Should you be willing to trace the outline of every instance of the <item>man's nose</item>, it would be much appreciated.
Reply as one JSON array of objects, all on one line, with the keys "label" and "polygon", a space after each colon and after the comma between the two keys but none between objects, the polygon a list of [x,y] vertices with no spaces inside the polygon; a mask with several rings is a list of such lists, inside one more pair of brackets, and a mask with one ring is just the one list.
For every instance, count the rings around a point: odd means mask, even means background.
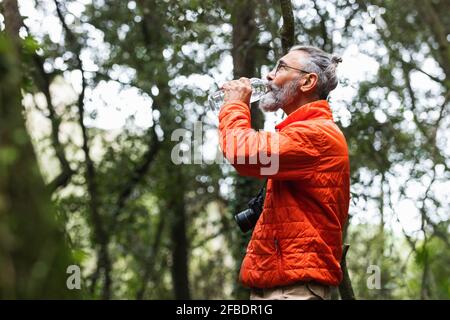
[{"label": "man's nose", "polygon": [[268,81],[273,81],[274,77],[275,79],[275,73],[273,68],[267,75],[266,78]]}]

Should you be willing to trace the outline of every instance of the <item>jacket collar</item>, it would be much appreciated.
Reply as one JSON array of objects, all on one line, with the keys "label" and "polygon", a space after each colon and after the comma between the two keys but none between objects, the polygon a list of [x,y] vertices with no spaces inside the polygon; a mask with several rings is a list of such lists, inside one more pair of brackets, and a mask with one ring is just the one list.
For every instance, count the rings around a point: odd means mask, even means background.
[{"label": "jacket collar", "polygon": [[304,105],[300,107],[289,115],[289,116],[276,126],[274,127],[278,130],[282,129],[288,125],[294,122],[301,121],[318,118],[333,119],[331,110],[327,101],[325,100],[317,100]]}]

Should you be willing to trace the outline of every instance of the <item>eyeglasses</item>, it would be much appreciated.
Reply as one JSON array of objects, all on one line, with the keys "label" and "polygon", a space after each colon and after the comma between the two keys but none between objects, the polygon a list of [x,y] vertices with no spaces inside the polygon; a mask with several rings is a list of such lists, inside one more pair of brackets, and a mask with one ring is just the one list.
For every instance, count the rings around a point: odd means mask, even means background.
[{"label": "eyeglasses", "polygon": [[275,72],[275,76],[276,76],[279,70],[283,68],[288,69],[288,68],[291,69],[301,72],[306,73],[310,73],[310,72],[300,69],[289,66],[283,62],[281,61],[279,61],[276,66]]}]

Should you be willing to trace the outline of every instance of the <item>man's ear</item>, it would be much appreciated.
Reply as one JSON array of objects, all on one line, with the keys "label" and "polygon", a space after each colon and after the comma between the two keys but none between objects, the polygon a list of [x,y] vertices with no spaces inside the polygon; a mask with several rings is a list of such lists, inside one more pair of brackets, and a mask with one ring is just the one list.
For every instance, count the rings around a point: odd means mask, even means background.
[{"label": "man's ear", "polygon": [[316,88],[318,80],[318,75],[315,73],[310,73],[303,77],[303,83],[300,87],[300,90],[303,92],[310,92]]}]

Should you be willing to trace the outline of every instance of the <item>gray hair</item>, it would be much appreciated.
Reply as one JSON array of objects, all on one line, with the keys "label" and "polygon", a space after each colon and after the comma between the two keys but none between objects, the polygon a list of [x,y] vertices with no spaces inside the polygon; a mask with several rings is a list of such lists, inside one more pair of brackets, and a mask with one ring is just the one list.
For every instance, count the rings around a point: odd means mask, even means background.
[{"label": "gray hair", "polygon": [[309,59],[305,62],[303,67],[309,72],[316,73],[318,77],[317,91],[321,99],[327,99],[329,93],[337,87],[338,81],[336,74],[336,68],[338,63],[342,62],[342,58],[334,55],[331,55],[316,47],[310,46],[304,46],[298,45],[290,48],[289,52],[299,50],[307,53]]}]

